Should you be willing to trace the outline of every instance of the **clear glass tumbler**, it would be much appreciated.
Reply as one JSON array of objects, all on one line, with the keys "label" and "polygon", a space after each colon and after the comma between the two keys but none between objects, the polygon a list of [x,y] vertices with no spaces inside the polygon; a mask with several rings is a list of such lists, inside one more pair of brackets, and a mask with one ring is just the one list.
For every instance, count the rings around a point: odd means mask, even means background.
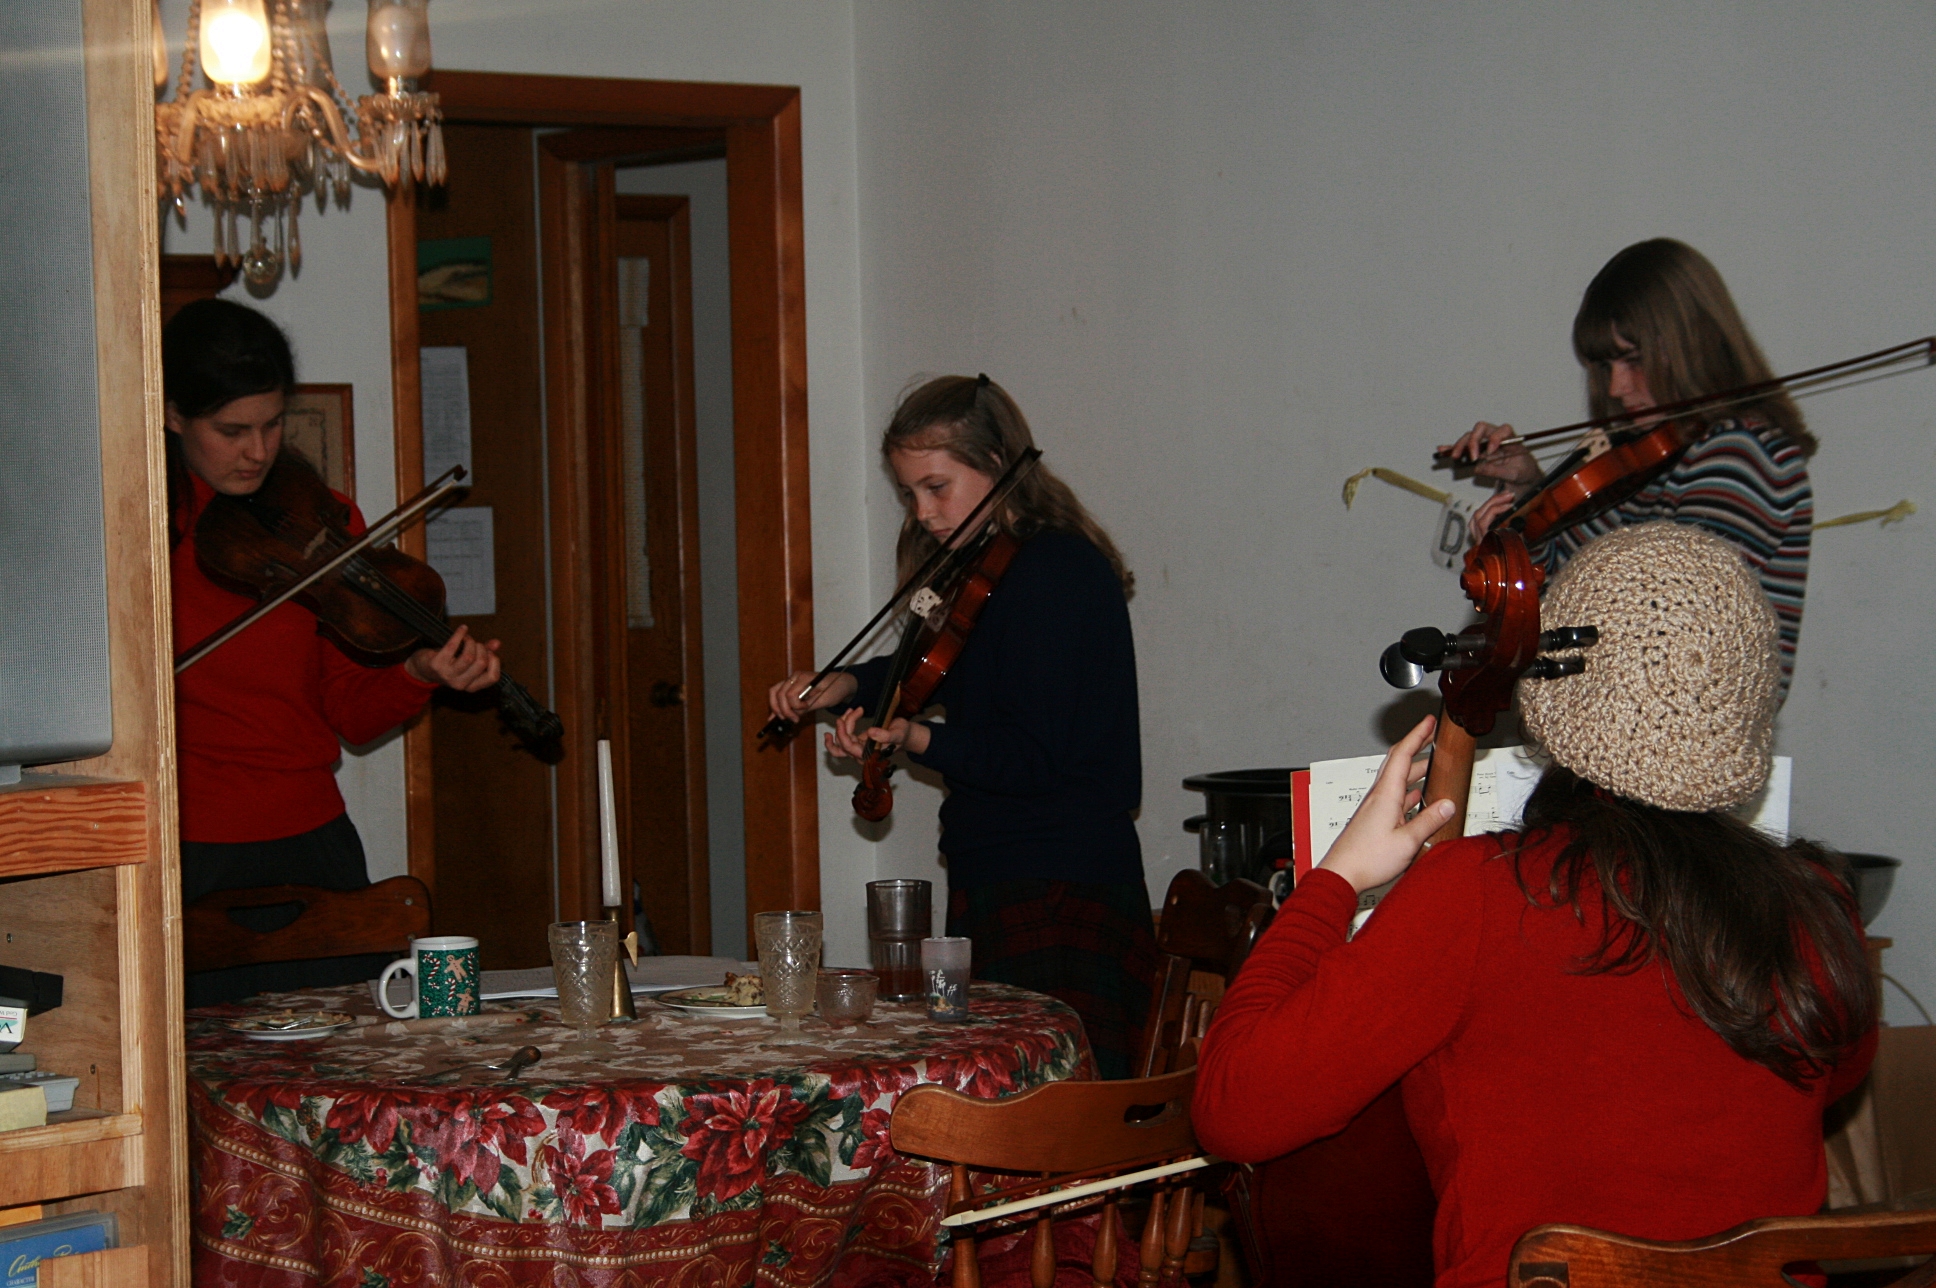
[{"label": "clear glass tumbler", "polygon": [[574,1040],[563,1047],[564,1052],[579,1053],[603,1049],[595,1036],[595,1028],[610,1017],[617,950],[617,923],[603,920],[552,923],[547,930],[563,1021],[578,1031]]},{"label": "clear glass tumbler", "polygon": [[972,941],[965,937],[928,937],[921,942],[921,959],[928,986],[929,1018],[937,1020],[964,1020],[968,1018],[968,992],[972,960]]},{"label": "clear glass tumbler", "polygon": [[880,979],[873,971],[846,968],[832,968],[819,971],[817,979],[816,1000],[820,1017],[831,1027],[837,1028],[861,1024],[871,1019]]},{"label": "clear glass tumbler", "polygon": [[800,1019],[813,1010],[817,973],[822,946],[823,914],[810,911],[780,911],[755,914],[755,930],[767,1013],[780,1020],[780,1042],[801,1041]]}]

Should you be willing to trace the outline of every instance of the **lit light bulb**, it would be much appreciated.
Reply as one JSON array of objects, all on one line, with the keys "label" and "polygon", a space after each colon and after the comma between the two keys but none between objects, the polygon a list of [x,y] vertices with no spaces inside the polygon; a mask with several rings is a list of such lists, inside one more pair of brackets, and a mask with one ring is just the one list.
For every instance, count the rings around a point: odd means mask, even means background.
[{"label": "lit light bulb", "polygon": [[167,41],[162,22],[159,0],[153,0],[151,21],[152,69],[154,82],[158,91],[166,87],[169,76],[169,65]]},{"label": "lit light bulb", "polygon": [[213,0],[206,3],[201,18],[201,61],[208,80],[217,84],[237,86],[258,82],[270,74],[271,50],[268,21],[260,0]]},{"label": "lit light bulb", "polygon": [[371,75],[382,81],[417,78],[428,72],[431,62],[430,38],[427,17],[427,0],[371,0],[366,29],[366,52]]}]

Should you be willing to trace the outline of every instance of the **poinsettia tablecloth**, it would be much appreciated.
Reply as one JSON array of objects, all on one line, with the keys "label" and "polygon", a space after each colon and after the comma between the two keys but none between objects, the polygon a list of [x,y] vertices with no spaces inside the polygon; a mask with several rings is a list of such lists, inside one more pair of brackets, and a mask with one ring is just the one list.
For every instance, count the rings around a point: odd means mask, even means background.
[{"label": "poinsettia tablecloth", "polygon": [[[354,1012],[364,1023],[315,1041],[268,1044],[227,1030],[222,1007],[191,1014],[188,1052],[197,1288],[406,1288],[413,1285],[678,1285],[684,1288],[931,1283],[944,1249],[945,1170],[892,1152],[886,1129],[895,1100],[913,1085],[931,1081],[979,1096],[1000,1097],[1052,1080],[1093,1075],[1080,1020],[1056,1000],[1004,985],[974,984],[967,1023],[930,1022],[921,1006],[881,1004],[871,1027],[833,1031],[809,1019],[806,1045],[776,1045],[776,1021],[698,1018],[639,1000],[639,1022],[601,1028],[608,1053],[566,1056],[555,1003],[487,1003],[485,1016],[458,1022],[379,1023],[365,991],[338,989],[269,996],[255,1005]],[[426,1083],[426,1077],[461,1061],[497,1061],[529,1043],[544,1055],[517,1085],[477,1068]]]}]

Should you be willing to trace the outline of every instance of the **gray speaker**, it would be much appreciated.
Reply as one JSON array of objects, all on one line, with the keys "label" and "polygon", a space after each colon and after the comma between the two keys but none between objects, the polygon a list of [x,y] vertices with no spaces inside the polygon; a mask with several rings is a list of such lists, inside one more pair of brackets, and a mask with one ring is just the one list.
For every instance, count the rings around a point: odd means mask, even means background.
[{"label": "gray speaker", "polygon": [[112,740],[105,578],[104,530],[81,6],[77,0],[6,0],[0,9],[0,176],[0,351],[0,782],[17,781],[20,765],[76,759],[105,752]]}]

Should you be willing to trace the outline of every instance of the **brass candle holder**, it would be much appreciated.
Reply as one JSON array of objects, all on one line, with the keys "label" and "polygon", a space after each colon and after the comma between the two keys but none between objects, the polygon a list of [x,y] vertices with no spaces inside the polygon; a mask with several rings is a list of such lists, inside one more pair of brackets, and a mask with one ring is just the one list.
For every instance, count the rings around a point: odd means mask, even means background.
[{"label": "brass candle holder", "polygon": [[[627,960],[636,965],[638,958],[638,936],[635,929],[620,938],[621,955],[615,958],[613,988],[612,1021],[636,1021],[637,1014],[626,968]],[[619,908],[609,905],[605,910],[606,918],[616,925],[619,921]]]}]

